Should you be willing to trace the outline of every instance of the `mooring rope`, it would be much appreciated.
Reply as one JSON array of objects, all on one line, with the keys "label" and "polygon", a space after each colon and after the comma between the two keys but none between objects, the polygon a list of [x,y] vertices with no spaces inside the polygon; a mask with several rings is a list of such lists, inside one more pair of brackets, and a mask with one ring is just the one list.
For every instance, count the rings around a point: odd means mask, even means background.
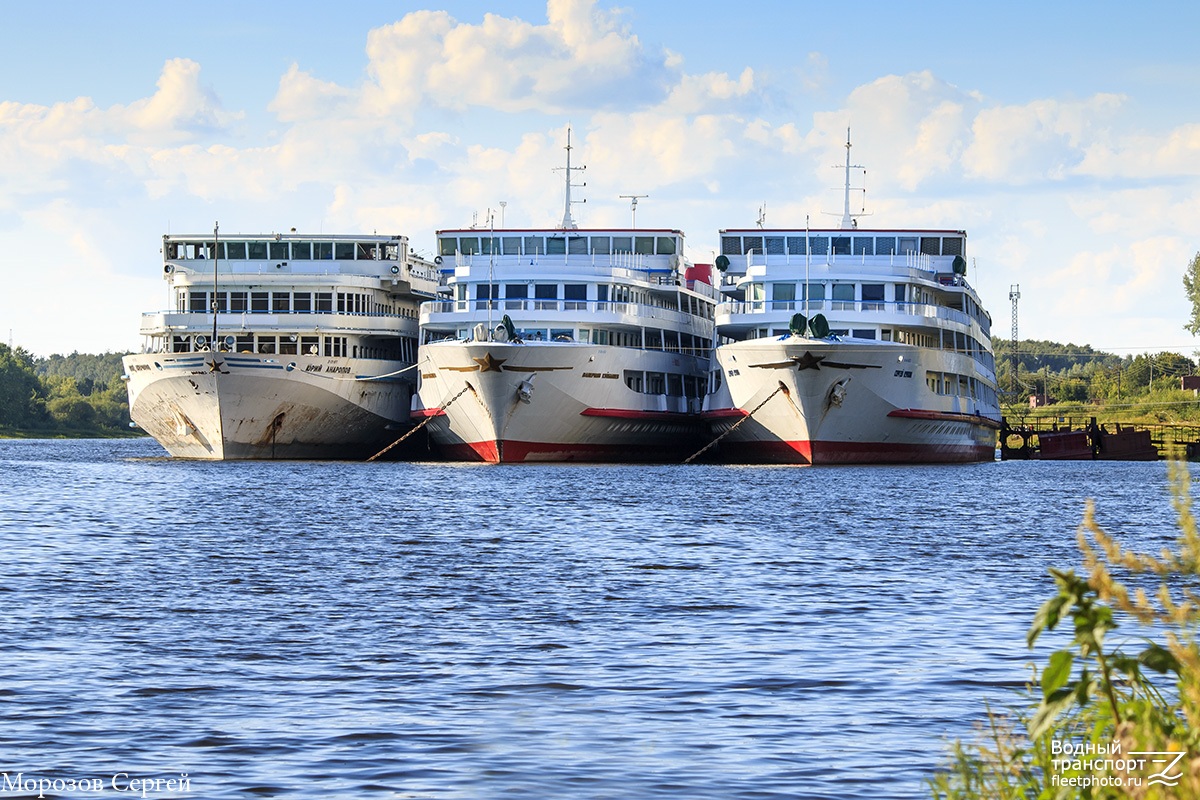
[{"label": "mooring rope", "polygon": [[720,442],[723,438],[731,433],[735,430],[743,423],[748,420],[770,400],[781,391],[786,395],[790,394],[784,384],[780,382],[775,390],[762,401],[751,411],[732,425],[729,429],[681,463],[689,464],[705,452]]},{"label": "mooring rope", "polygon": [[[428,416],[417,425],[379,452],[367,459],[367,462],[373,462],[407,439],[425,426],[433,419],[435,415]],[[440,408],[443,411],[456,401],[460,397],[469,390],[473,390],[473,388],[468,382],[463,389]]]}]

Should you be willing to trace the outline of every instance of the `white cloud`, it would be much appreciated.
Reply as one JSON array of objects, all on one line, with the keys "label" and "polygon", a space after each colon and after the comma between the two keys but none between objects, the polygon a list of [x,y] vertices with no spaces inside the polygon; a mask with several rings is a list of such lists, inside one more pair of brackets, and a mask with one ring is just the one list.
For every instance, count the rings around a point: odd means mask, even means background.
[{"label": "white cloud", "polygon": [[225,112],[216,94],[199,83],[200,65],[188,59],[176,58],[165,63],[157,84],[157,91],[150,97],[136,102],[125,108],[116,105],[109,113],[114,118],[112,126],[116,131],[127,131],[127,138],[132,141],[159,143],[166,141],[186,141],[221,130],[237,116]]},{"label": "white cloud", "polygon": [[973,140],[963,156],[963,165],[969,177],[1019,185],[1037,181],[1060,180],[1077,170],[1093,137],[1102,135],[1102,128],[1120,107],[1124,99],[1111,94],[1099,94],[1087,100],[1074,102],[1040,99],[1023,105],[986,108],[977,113],[972,126]]},{"label": "white cloud", "polygon": [[534,111],[559,115],[580,108],[609,106],[625,100],[630,95],[662,95],[657,77],[666,73],[667,56],[647,57],[637,36],[620,27],[618,13],[598,10],[594,0],[549,0],[547,24],[541,25],[488,13],[480,24],[460,23],[445,12],[417,11],[395,23],[374,30],[367,36],[370,80],[363,93],[365,107],[374,113],[401,114],[412,120],[416,107],[426,105],[459,111],[474,106],[514,113]]},{"label": "white cloud", "polygon": [[276,114],[280,120],[286,122],[299,122],[344,116],[355,99],[354,92],[337,84],[319,80],[308,73],[301,71],[297,64],[293,64],[280,80],[278,92],[267,108]]},{"label": "white cloud", "polygon": [[747,66],[736,79],[730,78],[726,73],[712,72],[702,75],[682,75],[662,107],[662,111],[685,115],[703,113],[731,113],[742,107],[746,99],[755,97],[756,85],[754,71]]}]

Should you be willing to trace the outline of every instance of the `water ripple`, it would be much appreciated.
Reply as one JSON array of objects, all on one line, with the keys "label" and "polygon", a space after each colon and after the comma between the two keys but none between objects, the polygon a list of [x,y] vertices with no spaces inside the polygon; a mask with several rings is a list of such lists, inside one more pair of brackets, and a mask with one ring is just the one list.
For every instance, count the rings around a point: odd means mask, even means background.
[{"label": "water ripple", "polygon": [[1001,706],[1018,696],[1029,676],[1024,634],[1035,608],[1052,589],[1044,570],[1078,563],[1073,537],[1087,496],[1096,497],[1100,523],[1154,549],[1175,536],[1162,464],[1011,463],[950,467],[806,469],[721,467],[503,466],[299,463],[210,464],[170,461],[148,439],[114,442],[0,442],[0,465],[10,480],[0,495],[0,544],[6,557],[0,616],[8,641],[0,666],[1,768],[52,777],[189,776],[195,797],[482,798],[917,798],[951,737],[969,736],[987,701]]}]

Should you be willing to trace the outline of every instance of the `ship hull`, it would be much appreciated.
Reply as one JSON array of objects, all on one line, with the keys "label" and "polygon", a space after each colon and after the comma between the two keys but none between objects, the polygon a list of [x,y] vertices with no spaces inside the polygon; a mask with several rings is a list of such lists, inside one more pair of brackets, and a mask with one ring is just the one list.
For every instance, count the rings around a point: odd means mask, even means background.
[{"label": "ship hull", "polygon": [[134,422],[158,441],[170,455],[180,458],[214,460],[273,459],[353,459],[370,457],[398,438],[409,425],[408,412],[412,391],[411,379],[393,377],[377,380],[362,379],[396,372],[408,365],[401,362],[330,357],[215,353],[130,355],[123,360],[129,380],[130,412]]},{"label": "ship hull", "polygon": [[706,428],[685,397],[637,392],[625,383],[626,372],[646,373],[687,372],[701,376],[705,365],[696,357],[666,352],[570,343],[466,342],[446,341],[423,345],[421,385],[413,417],[427,420],[430,439],[443,455],[452,459],[496,463],[548,461],[575,461],[668,462],[683,459],[703,443]]},{"label": "ship hull", "polygon": [[740,463],[832,464],[947,463],[994,460],[999,419],[998,409],[985,408],[971,397],[937,394],[927,384],[927,374],[972,374],[972,359],[966,355],[884,342],[821,340],[793,336],[750,340],[719,346],[715,354],[724,382],[721,392],[710,399],[708,415],[716,443],[714,449],[719,460]]}]

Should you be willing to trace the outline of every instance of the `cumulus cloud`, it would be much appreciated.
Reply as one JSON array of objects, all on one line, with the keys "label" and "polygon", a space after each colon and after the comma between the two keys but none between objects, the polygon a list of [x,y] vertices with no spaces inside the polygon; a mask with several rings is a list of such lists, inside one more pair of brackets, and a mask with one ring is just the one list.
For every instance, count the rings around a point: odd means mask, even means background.
[{"label": "cumulus cloud", "polygon": [[474,106],[516,113],[533,111],[559,115],[583,108],[600,108],[656,101],[669,94],[678,60],[668,52],[648,53],[637,36],[622,26],[618,12],[597,9],[595,0],[549,0],[545,25],[488,13],[480,24],[461,23],[443,11],[415,11],[393,24],[370,31],[367,46],[369,83],[363,91],[364,108],[377,113],[412,115],[422,105],[460,111]]},{"label": "cumulus cloud", "polygon": [[294,63],[280,80],[278,92],[267,108],[285,122],[302,122],[343,115],[355,100],[355,93],[351,90],[334,83],[319,80],[309,73],[301,71],[298,65]]},{"label": "cumulus cloud", "polygon": [[972,124],[972,141],[963,156],[963,165],[969,176],[1014,184],[1025,184],[1036,181],[1061,179],[1073,173],[1082,162],[1091,139],[1122,104],[1124,98],[1109,94],[1099,94],[1085,101],[1038,100],[1019,106],[992,107],[980,110]]},{"label": "cumulus cloud", "polygon": [[71,187],[82,188],[88,185],[87,177],[100,169],[119,180],[139,180],[151,172],[155,153],[169,147],[188,147],[190,143],[214,136],[240,116],[224,110],[215,93],[200,83],[200,65],[185,59],[166,61],[153,94],[128,104],[99,109],[89,97],[47,106],[9,102],[0,103],[0,155],[8,165],[4,175],[9,188],[9,202],[17,203],[16,196],[43,195],[52,196]]},{"label": "cumulus cloud", "polygon": [[136,102],[125,108],[116,105],[109,113],[114,119],[112,125],[118,130],[127,129],[129,139],[136,141],[184,141],[219,131],[240,115],[226,113],[214,91],[199,84],[200,65],[188,59],[177,58],[167,61],[157,82],[157,91],[150,97]]}]

